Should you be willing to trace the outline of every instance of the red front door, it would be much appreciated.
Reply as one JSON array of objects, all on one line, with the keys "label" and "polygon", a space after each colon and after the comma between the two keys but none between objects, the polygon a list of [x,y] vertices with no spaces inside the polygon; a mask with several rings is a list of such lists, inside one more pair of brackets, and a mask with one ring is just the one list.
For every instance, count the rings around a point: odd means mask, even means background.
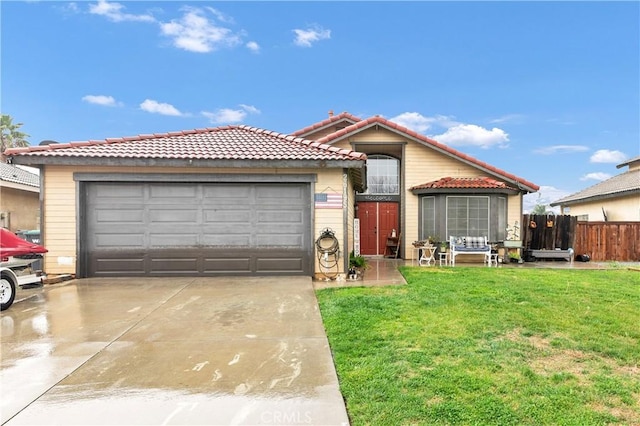
[{"label": "red front door", "polygon": [[391,235],[393,230],[399,233],[398,207],[398,203],[388,202],[360,202],[358,205],[358,217],[360,220],[360,250],[362,255],[384,255],[387,237]]}]

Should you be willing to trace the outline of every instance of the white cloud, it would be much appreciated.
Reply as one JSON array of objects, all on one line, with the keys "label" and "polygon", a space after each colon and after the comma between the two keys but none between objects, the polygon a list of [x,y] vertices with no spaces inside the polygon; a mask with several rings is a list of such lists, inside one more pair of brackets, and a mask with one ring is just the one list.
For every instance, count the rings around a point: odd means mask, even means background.
[{"label": "white cloud", "polygon": [[448,129],[443,133],[439,135],[429,136],[437,141],[448,145],[457,146],[477,146],[485,149],[496,146],[501,147],[506,146],[509,139],[508,134],[500,128],[494,128],[489,130],[477,125],[471,124],[459,124]]},{"label": "white cloud", "polygon": [[256,114],[260,114],[261,112],[260,110],[253,106],[252,105],[240,104],[239,106],[244,110],[249,113]]},{"label": "white cloud", "polygon": [[239,109],[222,108],[214,112],[202,111],[201,114],[209,119],[212,124],[227,124],[240,123],[246,118],[247,114],[259,114],[260,110],[253,106],[241,104]]},{"label": "white cloud", "polygon": [[522,122],[522,121],[524,117],[522,114],[508,114],[501,117],[499,117],[490,121],[491,124],[496,124],[508,122]]},{"label": "white cloud", "polygon": [[313,43],[321,40],[330,39],[331,37],[331,30],[326,30],[319,26],[312,26],[305,30],[301,29],[296,29],[292,30],[296,35],[294,42],[297,46],[306,47],[311,47]]},{"label": "white cloud", "polygon": [[450,145],[455,145],[478,146],[484,148],[494,147],[495,146],[502,147],[506,146],[509,140],[508,134],[504,130],[497,128],[489,130],[477,125],[461,123],[455,120],[455,117],[442,115],[438,115],[431,117],[425,116],[416,112],[404,112],[390,119],[392,121],[396,123],[420,133],[424,133],[434,127],[446,129],[442,134],[429,136],[439,142]]},{"label": "white cloud", "polygon": [[206,9],[214,15],[217,20],[223,23],[234,24],[235,22],[233,18],[227,15],[212,7],[206,7]]},{"label": "white cloud", "polygon": [[82,12],[80,10],[76,2],[70,2],[68,3],[57,4],[53,6],[56,9],[67,15],[74,15]]},{"label": "white cloud", "polygon": [[625,154],[619,151],[615,150],[609,150],[603,149],[605,150],[599,150],[594,153],[590,158],[590,162],[595,163],[620,163],[624,162],[627,158]]},{"label": "white cloud", "polygon": [[581,177],[580,180],[584,181],[587,180],[592,180],[603,181],[608,179],[611,178],[611,175],[606,173],[600,172],[592,172],[594,173],[589,173]]},{"label": "white cloud", "polygon": [[82,100],[88,103],[105,106],[111,106],[109,107],[117,106],[121,106],[121,103],[116,101],[112,96],[98,95],[87,95],[82,98]]},{"label": "white cloud", "polygon": [[390,119],[391,121],[413,130],[422,134],[433,126],[437,126],[445,128],[455,126],[460,124],[451,117],[441,115],[437,115],[433,117],[428,117],[416,112],[404,112]]},{"label": "white cloud", "polygon": [[258,52],[260,51],[260,47],[258,43],[254,41],[249,41],[251,42],[247,42],[245,46],[250,50],[253,52]]},{"label": "white cloud", "polygon": [[181,116],[185,115],[176,108],[170,104],[166,103],[160,103],[154,100],[147,99],[140,104],[140,108],[144,111],[163,115],[174,116]]},{"label": "white cloud", "polygon": [[103,16],[114,22],[132,21],[143,22],[155,22],[156,20],[153,16],[146,14],[142,14],[138,15],[125,13],[124,11],[125,7],[121,4],[116,2],[109,2],[105,0],[98,0],[98,3],[89,5],[89,13]]},{"label": "white cloud", "polygon": [[571,153],[588,151],[589,149],[588,147],[579,145],[557,145],[553,146],[545,147],[538,149],[534,150],[534,152],[540,154],[545,155],[549,155],[557,153]]},{"label": "white cloud", "polygon": [[[214,21],[208,19],[205,12],[201,9],[190,7],[184,7],[185,13],[179,20],[173,20],[170,22],[160,24],[162,34],[171,38],[175,47],[193,52],[203,53],[207,53],[223,47],[233,47],[241,43],[239,35],[234,34],[232,30],[219,25]],[[212,10],[216,12],[215,9],[207,8],[211,13]],[[217,17],[221,15],[218,13],[213,14]]]},{"label": "white cloud", "polygon": [[419,113],[415,112],[406,112],[390,119],[391,121],[420,133],[422,133],[428,130],[433,122],[431,118],[423,116]]},{"label": "white cloud", "polygon": [[560,210],[560,206],[550,207],[549,204],[571,194],[567,191],[562,190],[551,186],[545,186],[541,185],[538,191],[539,192],[527,194],[523,196],[523,210],[524,214],[532,212],[536,205],[541,204],[547,206],[547,210],[559,214]]}]

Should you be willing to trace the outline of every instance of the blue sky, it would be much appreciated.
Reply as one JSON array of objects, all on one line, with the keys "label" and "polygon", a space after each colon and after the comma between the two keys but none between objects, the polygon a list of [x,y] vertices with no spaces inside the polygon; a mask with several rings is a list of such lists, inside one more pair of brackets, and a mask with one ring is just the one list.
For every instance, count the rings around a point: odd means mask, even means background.
[{"label": "blue sky", "polygon": [[541,186],[540,193],[528,196],[525,209],[538,202],[547,204],[621,172],[615,165],[640,153],[640,2],[319,2],[91,1],[87,2],[1,1],[1,110],[23,124],[32,146],[49,139],[64,142],[137,135],[241,123],[287,133],[326,118],[328,111],[346,111],[363,118],[379,114]]}]

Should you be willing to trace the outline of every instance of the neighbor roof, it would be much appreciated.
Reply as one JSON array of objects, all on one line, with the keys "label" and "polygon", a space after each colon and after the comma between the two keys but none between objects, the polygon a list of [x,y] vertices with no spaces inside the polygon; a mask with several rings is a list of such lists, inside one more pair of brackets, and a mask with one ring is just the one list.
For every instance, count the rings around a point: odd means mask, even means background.
[{"label": "neighbor roof", "polygon": [[557,206],[561,205],[568,206],[574,204],[600,200],[603,199],[614,198],[636,194],[640,194],[640,169],[636,169],[622,173],[592,186],[551,203],[550,206]]},{"label": "neighbor roof", "polygon": [[[246,160],[273,165],[274,161],[315,163],[322,162],[323,166],[348,167],[363,167],[367,155],[350,150],[343,149],[293,136],[243,125],[238,125],[127,137],[64,143],[9,149],[4,153],[17,163],[32,164],[100,164],[108,160],[135,160],[140,163],[155,160],[154,165],[161,165],[156,160],[166,160],[183,162],[188,159],[190,164],[207,166],[212,161],[219,167],[232,165]],[[344,162],[355,163],[346,166]]]},{"label": "neighbor roof", "polygon": [[421,190],[442,189],[504,189],[516,191],[517,189],[510,186],[503,182],[488,177],[464,178],[445,177],[440,179],[411,187],[410,190],[414,192],[420,192]]},{"label": "neighbor roof", "polygon": [[486,163],[454,149],[398,124],[379,116],[375,116],[364,120],[359,119],[354,124],[323,137],[316,141],[325,144],[331,144],[348,137],[363,130],[377,126],[382,127],[390,131],[401,134],[433,149],[445,155],[449,156],[507,181],[516,186],[519,190],[523,190],[529,192],[534,192],[538,190],[539,186],[529,181]]},{"label": "neighbor roof", "polygon": [[639,156],[628,159],[621,163],[616,166],[617,168],[621,168],[625,166],[630,166],[635,164],[636,163],[640,163],[640,156]]},{"label": "neighbor roof", "polygon": [[40,184],[40,180],[38,175],[12,165],[4,163],[0,163],[0,180],[5,182],[9,182],[33,187],[38,188]]}]

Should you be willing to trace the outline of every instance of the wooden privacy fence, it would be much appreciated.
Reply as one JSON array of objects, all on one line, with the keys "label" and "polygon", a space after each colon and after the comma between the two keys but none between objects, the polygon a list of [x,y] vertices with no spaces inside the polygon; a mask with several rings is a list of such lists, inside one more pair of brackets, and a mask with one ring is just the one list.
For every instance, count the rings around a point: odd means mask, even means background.
[{"label": "wooden privacy fence", "polygon": [[640,261],[640,222],[578,222],[576,216],[564,215],[523,215],[521,230],[521,237],[524,248],[535,250],[553,250],[557,249],[566,250],[573,247],[575,255],[588,254],[593,261]]},{"label": "wooden privacy fence", "polygon": [[575,232],[577,221],[577,217],[568,215],[530,215],[524,214],[521,229],[521,237],[524,247],[533,250],[553,250],[557,248],[564,250],[574,247],[575,243]]},{"label": "wooden privacy fence", "polygon": [[635,262],[640,261],[640,222],[579,222],[576,229],[575,248],[575,254],[589,254],[594,261],[610,261]]}]

